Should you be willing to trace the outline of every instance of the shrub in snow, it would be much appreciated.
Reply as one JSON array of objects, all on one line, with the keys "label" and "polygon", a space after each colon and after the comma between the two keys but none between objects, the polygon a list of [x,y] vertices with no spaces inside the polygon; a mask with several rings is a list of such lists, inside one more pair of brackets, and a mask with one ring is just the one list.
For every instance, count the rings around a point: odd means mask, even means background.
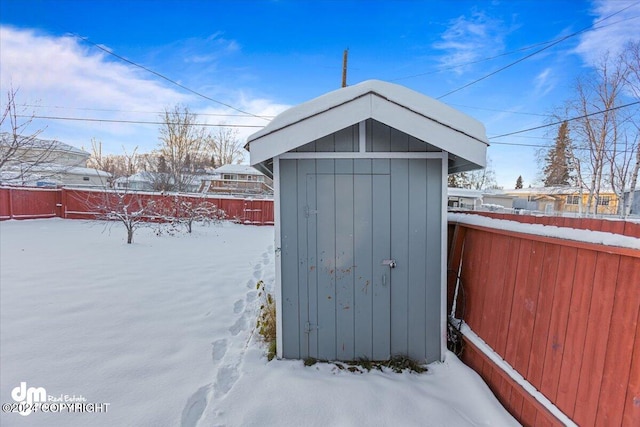
[{"label": "shrub in snow", "polygon": [[264,281],[260,280],[257,284],[256,288],[259,292],[258,295],[261,302],[260,310],[256,326],[260,335],[268,345],[268,351],[267,356],[268,360],[272,360],[276,354],[276,310],[275,301],[271,293],[266,292]]}]

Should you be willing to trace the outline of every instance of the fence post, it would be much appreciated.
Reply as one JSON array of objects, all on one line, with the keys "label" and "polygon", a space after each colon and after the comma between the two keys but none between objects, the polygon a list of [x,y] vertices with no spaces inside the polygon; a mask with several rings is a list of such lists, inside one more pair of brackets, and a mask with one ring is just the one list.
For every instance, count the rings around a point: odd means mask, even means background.
[{"label": "fence post", "polygon": [[9,188],[8,200],[9,214],[9,218],[12,219],[13,219],[13,188]]}]

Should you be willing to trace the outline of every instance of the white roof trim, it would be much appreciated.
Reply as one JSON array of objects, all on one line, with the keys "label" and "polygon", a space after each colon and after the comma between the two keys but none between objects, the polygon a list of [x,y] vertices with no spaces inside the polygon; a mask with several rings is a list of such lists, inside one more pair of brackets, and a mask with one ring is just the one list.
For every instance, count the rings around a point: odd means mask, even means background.
[{"label": "white roof trim", "polygon": [[371,118],[376,120],[451,153],[465,164],[472,164],[484,167],[488,142],[484,126],[474,119],[436,100],[401,86],[375,80],[370,80],[356,85],[334,91],[292,108],[280,114],[265,127],[248,138],[251,156],[251,164],[255,165],[310,142],[367,119]]}]

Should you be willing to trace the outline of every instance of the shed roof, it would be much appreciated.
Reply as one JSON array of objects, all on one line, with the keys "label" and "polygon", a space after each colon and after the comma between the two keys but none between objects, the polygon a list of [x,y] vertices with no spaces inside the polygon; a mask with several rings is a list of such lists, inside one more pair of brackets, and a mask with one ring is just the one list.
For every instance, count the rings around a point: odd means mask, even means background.
[{"label": "shed roof", "polygon": [[449,153],[449,173],[477,169],[485,166],[487,141],[485,127],[478,121],[436,100],[402,86],[377,80],[369,80],[356,85],[336,90],[291,108],[278,115],[266,127],[248,137],[246,147],[251,153],[251,164],[260,166],[274,157],[310,142],[370,118],[378,121],[439,148]]}]

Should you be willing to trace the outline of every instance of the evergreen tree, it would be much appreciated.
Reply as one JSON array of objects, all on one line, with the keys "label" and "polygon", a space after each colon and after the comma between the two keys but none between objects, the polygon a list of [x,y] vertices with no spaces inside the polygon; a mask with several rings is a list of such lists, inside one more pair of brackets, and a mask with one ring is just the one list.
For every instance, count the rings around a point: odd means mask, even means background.
[{"label": "evergreen tree", "polygon": [[570,174],[571,170],[569,165],[568,152],[571,142],[569,136],[569,132],[568,123],[565,121],[560,125],[554,146],[550,148],[545,159],[545,166],[543,171],[544,177],[544,187],[565,185],[569,185],[571,180]]},{"label": "evergreen tree", "polygon": [[516,189],[522,189],[523,187],[523,179],[521,175],[519,175],[516,181],[515,188]]}]

